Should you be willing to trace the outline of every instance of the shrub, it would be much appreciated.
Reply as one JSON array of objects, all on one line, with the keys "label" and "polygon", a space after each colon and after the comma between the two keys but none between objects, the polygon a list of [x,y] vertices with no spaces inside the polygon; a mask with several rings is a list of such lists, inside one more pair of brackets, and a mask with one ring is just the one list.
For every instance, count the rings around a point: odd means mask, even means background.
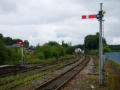
[{"label": "shrub", "polygon": [[46,58],[45,57],[43,53],[41,52],[40,52],[36,54],[37,58],[42,59]]}]

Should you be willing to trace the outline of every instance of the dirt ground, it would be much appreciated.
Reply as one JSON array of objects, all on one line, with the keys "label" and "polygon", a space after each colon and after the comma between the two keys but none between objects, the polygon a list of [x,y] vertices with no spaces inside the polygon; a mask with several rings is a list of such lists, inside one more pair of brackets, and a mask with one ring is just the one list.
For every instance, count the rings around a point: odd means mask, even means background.
[{"label": "dirt ground", "polygon": [[95,88],[94,84],[95,84],[98,77],[98,75],[94,75],[92,74],[96,73],[95,65],[94,60],[95,59],[91,58],[87,66],[87,67],[84,68],[80,73],[76,75],[76,77],[72,79],[69,83],[64,86],[61,90],[95,90]]}]

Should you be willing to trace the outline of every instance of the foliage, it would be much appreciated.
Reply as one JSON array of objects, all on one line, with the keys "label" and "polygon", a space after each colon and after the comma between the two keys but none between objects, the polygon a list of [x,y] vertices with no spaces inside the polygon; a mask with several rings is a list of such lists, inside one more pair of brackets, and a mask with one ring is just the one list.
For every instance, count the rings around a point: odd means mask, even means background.
[{"label": "foliage", "polygon": [[29,46],[29,42],[30,41],[26,40],[24,42],[24,47],[28,48]]},{"label": "foliage", "polygon": [[2,41],[0,41],[0,64],[9,64],[7,63],[11,64],[15,64],[19,61],[17,60],[20,60],[21,56],[19,50],[18,52],[17,48],[10,49],[6,47]]},{"label": "foliage", "polygon": [[76,47],[72,46],[70,46],[66,49],[66,53],[69,54],[73,54],[74,51]]},{"label": "foliage", "polygon": [[79,45],[71,46],[71,44],[69,43],[64,43],[64,41],[62,41],[62,45],[61,45],[55,41],[51,41],[47,43],[44,43],[46,44],[39,46],[41,45],[36,45],[38,46],[34,47],[34,55],[36,58],[37,59],[33,58],[36,60],[46,60],[44,59],[48,60],[50,58],[56,58],[56,59],[60,57],[65,56],[69,54],[73,54],[75,49],[75,48],[79,48],[83,47],[83,45]]},{"label": "foliage", "polygon": [[[86,36],[84,41],[84,45],[87,50],[94,50],[99,48],[99,33],[96,33],[96,35],[88,35]],[[106,42],[106,41],[103,37],[103,44],[107,45]]]},{"label": "foliage", "polygon": [[87,54],[92,55],[98,55],[99,53],[99,51],[97,50],[89,50]]},{"label": "foliage", "polygon": [[120,64],[117,63],[117,62],[107,59],[106,61],[113,66],[119,70],[120,70]]},{"label": "foliage", "polygon": [[49,41],[49,42],[44,44],[44,46],[48,45],[49,46],[60,46],[60,44],[55,41]]},{"label": "foliage", "polygon": [[37,53],[36,54],[37,58],[40,59],[44,59],[45,57],[43,52],[39,52]]},{"label": "foliage", "polygon": [[[0,40],[6,45],[12,45],[18,43],[16,42],[21,42],[23,40],[19,39],[13,39],[10,37],[4,37],[1,33],[0,36]],[[25,42],[25,47],[28,47],[29,45],[29,44],[28,40],[23,41]]]},{"label": "foliage", "polygon": [[109,45],[109,47],[111,50],[120,51],[120,45]]},{"label": "foliage", "polygon": [[61,45],[58,43],[54,41],[49,41],[51,42],[46,43],[43,45],[42,46],[38,45],[34,48],[34,54],[37,58],[42,59],[47,59],[53,57],[57,58],[63,56],[67,55],[68,54],[73,54],[75,49],[76,48],[80,48],[84,46],[82,45],[71,46],[71,44],[67,43],[69,44],[65,43],[63,42],[65,41],[62,41],[62,45]]},{"label": "foliage", "polygon": [[69,44],[68,44],[63,41],[62,42],[62,47],[68,48],[67,47],[71,45]]},{"label": "foliage", "polygon": [[45,43],[43,46],[39,46],[39,44],[36,48],[35,46],[34,52],[35,50],[34,54],[38,57],[40,58],[38,59],[45,59],[43,58],[47,59],[51,57],[57,57],[65,55],[64,52],[64,48],[56,42],[54,42],[50,41],[49,43]]},{"label": "foliage", "polygon": [[[104,82],[104,87],[100,89],[103,90],[119,90],[120,88],[120,81],[119,74],[118,74],[113,70],[109,64],[105,64],[105,68],[106,72],[107,72],[105,76],[106,76],[106,78]],[[108,62],[109,62],[109,61],[108,60]],[[111,61],[110,60],[110,62],[111,62]],[[112,63],[113,63],[113,62],[112,61]]]},{"label": "foliage", "polygon": [[10,53],[9,49],[7,49],[2,41],[0,41],[0,64],[2,64],[9,58],[10,54]]},{"label": "foliage", "polygon": [[80,44],[76,45],[74,45],[75,48],[79,48],[83,50],[84,50],[84,45]]},{"label": "foliage", "polygon": [[108,45],[104,45],[103,50],[103,52],[110,52],[111,50]]},{"label": "foliage", "polygon": [[[87,35],[85,38],[84,43],[85,53],[92,55],[98,55],[99,51],[99,33],[96,33],[96,35]],[[105,38],[101,38],[103,39],[103,52],[110,52],[111,50],[107,44]]]},{"label": "foliage", "polygon": [[56,60],[56,58],[51,58],[45,59],[33,58],[27,58],[26,61],[26,63],[48,63],[52,62]]},{"label": "foliage", "polygon": [[16,75],[12,75],[1,79],[0,82],[3,84],[1,85],[0,86],[0,90],[11,90],[15,89],[16,90],[16,88],[20,88],[22,86],[27,85],[32,82],[39,80],[46,76],[51,74],[51,72],[45,71],[46,72],[41,72],[38,70],[39,71],[34,70],[33,71],[25,72],[26,73],[21,73]]}]

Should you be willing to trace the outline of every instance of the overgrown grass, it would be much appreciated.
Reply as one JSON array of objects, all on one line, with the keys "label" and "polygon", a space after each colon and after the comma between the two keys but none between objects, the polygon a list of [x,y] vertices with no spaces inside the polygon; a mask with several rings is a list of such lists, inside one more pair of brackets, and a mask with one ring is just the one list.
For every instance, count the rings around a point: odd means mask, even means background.
[{"label": "overgrown grass", "polygon": [[94,89],[93,90],[98,90],[99,90],[99,79],[98,78],[100,77],[96,76],[88,76],[80,80],[80,85],[79,83],[80,90],[91,90],[93,89],[91,89],[91,86],[94,86]]},{"label": "overgrown grass", "polygon": [[[22,63],[21,62],[21,60],[17,60],[11,61],[13,60],[7,60],[9,61],[5,61],[4,64],[4,65],[8,64],[9,65],[14,65]],[[2,63],[2,65],[3,65],[3,64]]]},{"label": "overgrown grass", "polygon": [[44,59],[32,58],[34,59],[28,59],[27,58],[26,63],[48,63],[56,60],[56,58],[52,58]]},{"label": "overgrown grass", "polygon": [[43,77],[47,75],[50,75],[52,72],[53,71],[60,67],[61,67],[67,64],[68,63],[73,61],[75,59],[70,59],[72,60],[66,60],[61,62],[60,60],[57,64],[56,62],[56,64],[44,67],[44,68],[49,69],[47,71],[43,71],[41,72],[38,70],[34,70],[22,73],[16,74],[18,75],[13,75],[6,77],[0,79],[0,90],[10,90],[21,87],[22,86],[26,85],[37,80],[39,80]]},{"label": "overgrown grass", "polygon": [[[27,56],[26,63],[48,63],[54,61],[56,61],[57,58],[54,57],[46,59],[39,59],[34,57],[32,58],[29,56]],[[59,58],[72,57],[75,55],[66,55],[64,56],[59,57]]]},{"label": "overgrown grass", "polygon": [[[106,72],[105,71],[105,76],[103,77],[105,77],[103,86],[100,87],[99,84],[99,77],[97,76],[98,77],[93,77],[91,76],[90,78],[90,76],[85,79],[82,83],[83,87],[85,85],[83,84],[94,85],[95,86],[95,90],[120,90],[120,76],[112,69],[111,68],[109,65],[110,64],[105,64],[105,67],[104,68]],[[111,60],[109,60],[107,59],[106,61],[118,69],[120,66],[119,64]],[[97,57],[95,57],[96,63],[96,70],[99,71],[99,61]]]},{"label": "overgrown grass", "polygon": [[117,63],[117,62],[107,59],[106,62],[107,62],[118,69],[119,71],[120,69],[120,64]]},{"label": "overgrown grass", "polygon": [[[29,58],[25,59],[25,63],[48,63],[56,60],[56,58],[52,57],[54,58],[43,59],[33,58]],[[17,60],[15,61],[6,61],[5,64],[14,65],[23,63],[22,62],[22,60]]]},{"label": "overgrown grass", "polygon": [[95,85],[94,86],[96,90],[99,89],[99,77],[97,76],[88,76],[85,80],[88,82],[89,86],[91,85]]},{"label": "overgrown grass", "polygon": [[69,55],[62,56],[59,58],[71,57],[76,56],[73,54],[67,54]]},{"label": "overgrown grass", "polygon": [[101,90],[120,90],[120,76],[108,65],[110,64],[106,64],[105,67],[105,69],[107,73],[106,72],[106,77],[104,83],[104,88],[103,86]]},{"label": "overgrown grass", "polygon": [[[26,63],[49,63],[55,61],[56,61],[57,58],[56,57],[52,57],[47,59],[39,59],[32,55],[26,55],[25,62]],[[15,60],[11,61],[13,60],[7,60],[9,61],[5,61],[4,64],[14,65],[19,64],[23,63],[22,62],[22,60]],[[75,55],[66,55],[64,56],[59,57],[59,58],[72,57]]]},{"label": "overgrown grass", "polygon": [[20,87],[22,85],[26,85],[37,80],[39,80],[43,77],[47,75],[51,74],[51,72],[40,72],[40,73],[37,71],[32,71],[34,72],[23,73],[25,74],[21,73],[23,74],[18,74],[15,76],[11,76],[4,78],[3,77],[0,81],[2,82],[0,83],[4,85],[0,85],[0,90],[11,90],[11,89]]},{"label": "overgrown grass", "polygon": [[99,61],[98,56],[94,56],[96,65],[96,71],[99,72]]}]

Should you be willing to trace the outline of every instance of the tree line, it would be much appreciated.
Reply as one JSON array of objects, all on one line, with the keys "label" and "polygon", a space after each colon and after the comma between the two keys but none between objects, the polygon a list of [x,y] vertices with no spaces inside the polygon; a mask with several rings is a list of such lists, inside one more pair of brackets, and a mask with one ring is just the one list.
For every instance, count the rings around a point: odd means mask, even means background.
[{"label": "tree line", "polygon": [[[85,50],[85,53],[88,54],[98,54],[99,52],[99,33],[94,34],[96,35],[87,35],[84,40],[84,44],[75,45],[71,45],[71,43],[65,43],[63,40],[61,44],[57,43],[59,42],[53,41],[49,41],[49,42],[42,45],[33,46],[29,46],[29,44],[28,40],[25,40],[24,47],[32,49],[35,52],[31,55],[34,57],[33,60],[36,58],[38,59],[42,59],[47,60],[48,58],[52,58],[53,57],[58,58],[62,56],[68,55],[69,54],[73,54],[75,49],[78,48],[82,48],[80,49]],[[13,48],[8,48],[5,46],[10,45],[16,44],[16,42],[21,41],[23,40],[19,39],[13,39],[10,37],[4,37],[1,33],[0,35],[0,64],[8,64],[13,63],[11,64],[16,64],[20,63],[21,59],[21,52],[20,48],[15,47]],[[113,50],[120,50],[120,45],[108,45],[104,37],[103,39],[103,46],[104,52],[109,52]],[[25,53],[26,56],[30,54]],[[28,59],[30,59],[29,57]],[[27,60],[27,57],[26,58]]]},{"label": "tree line", "polygon": [[[12,45],[17,43],[18,42],[19,42],[24,41],[20,39],[14,39],[10,37],[4,37],[1,33],[0,35],[0,40],[6,45]],[[25,47],[29,47],[29,41],[27,40],[25,40],[24,39]]]},{"label": "tree line", "polygon": [[108,45],[111,50],[116,51],[120,51],[120,45]]},{"label": "tree line", "polygon": [[[26,39],[24,42],[24,47],[26,47],[31,49],[35,52],[31,55],[34,57],[33,60],[36,58],[39,59],[45,59],[43,60],[50,58],[55,57],[53,58],[58,58],[65,55],[72,54],[74,53],[75,48],[80,48],[78,47],[82,48],[84,46],[82,45],[76,45],[72,46],[71,43],[66,43],[63,41],[62,40],[62,44],[57,43],[59,42],[53,41],[49,41],[49,42],[42,45],[39,45],[39,44],[36,46],[29,46],[29,43]],[[7,48],[8,45],[12,45],[15,44],[20,41],[24,41],[20,39],[13,39],[10,37],[4,37],[1,33],[0,35],[0,64],[19,64],[21,60],[21,49],[16,47],[12,48]],[[30,55],[24,51],[24,53],[27,60],[27,55]],[[28,59],[30,59],[29,57]]]},{"label": "tree line", "polygon": [[59,58],[59,57],[69,54],[73,54],[75,49],[75,48],[82,47],[82,45],[79,45],[73,46],[69,43],[64,43],[66,42],[62,41],[62,44],[60,44],[55,41],[49,41],[49,42],[44,44],[40,46],[41,45],[37,45],[34,49],[34,54],[37,58],[42,59],[47,59],[53,57]]},{"label": "tree line", "polygon": [[[87,35],[84,40],[84,48],[86,53],[91,54],[98,54],[99,52],[99,33],[98,32],[94,35]],[[106,52],[119,51],[120,51],[120,45],[108,45],[105,38],[102,38],[103,42],[103,53]]]},{"label": "tree line", "polygon": [[[16,64],[20,61],[21,57],[21,50],[16,47],[12,48],[8,48],[7,46],[15,44],[18,42],[23,41],[20,39],[13,39],[10,37],[4,37],[1,33],[0,35],[0,62],[1,66],[3,64]],[[29,47],[29,43],[26,39],[24,42],[25,42],[25,47]]]},{"label": "tree line", "polygon": [[13,48],[7,48],[5,44],[0,40],[0,62],[1,66],[3,64],[12,64],[10,63],[15,64],[16,64],[17,61],[20,60],[21,56],[21,54],[19,50],[18,51],[17,47]]}]

